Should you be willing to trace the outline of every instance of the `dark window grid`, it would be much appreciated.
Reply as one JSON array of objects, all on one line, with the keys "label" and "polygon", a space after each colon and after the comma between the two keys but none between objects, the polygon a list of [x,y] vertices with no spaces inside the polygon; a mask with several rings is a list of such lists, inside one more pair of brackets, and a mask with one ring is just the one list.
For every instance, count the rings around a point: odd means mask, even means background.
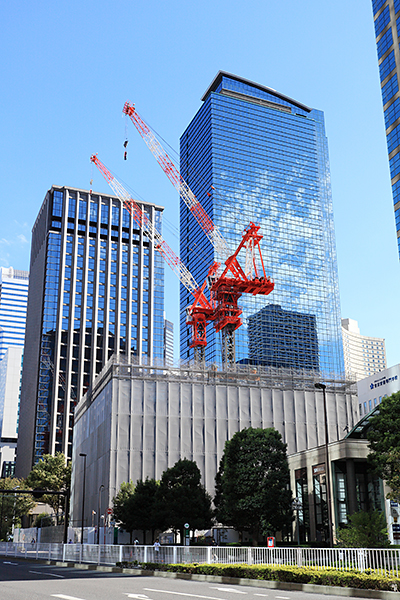
[{"label": "dark window grid", "polygon": [[391,178],[393,178],[398,174],[400,173],[400,153],[398,153],[391,159],[390,160],[390,174]]},{"label": "dark window grid", "polygon": [[384,114],[385,118],[385,125],[386,129],[392,125],[400,116],[400,99],[396,97],[396,99],[386,110]]},{"label": "dark window grid", "polygon": [[[381,7],[385,4],[386,0],[373,0],[373,14],[375,15]],[[396,1],[399,2],[399,0]]]},{"label": "dark window grid", "polygon": [[383,104],[385,105],[393,96],[398,90],[398,85],[397,74],[396,74],[383,86],[382,90],[382,94]]},{"label": "dark window grid", "polygon": [[388,151],[389,154],[399,145],[400,141],[400,125],[399,125],[389,133],[387,137]]},{"label": "dark window grid", "polygon": [[384,60],[380,65],[379,67],[380,73],[380,80],[382,81],[394,70],[396,66],[394,54],[393,50]]},{"label": "dark window grid", "polygon": [[393,44],[393,38],[391,29],[388,29],[382,37],[377,43],[377,47],[378,59],[380,59],[389,49]]}]

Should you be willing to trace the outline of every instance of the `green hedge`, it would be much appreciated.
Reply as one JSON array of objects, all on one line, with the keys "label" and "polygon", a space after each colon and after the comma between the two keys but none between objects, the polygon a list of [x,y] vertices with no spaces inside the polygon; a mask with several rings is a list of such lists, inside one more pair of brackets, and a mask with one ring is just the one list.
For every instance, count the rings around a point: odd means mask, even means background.
[{"label": "green hedge", "polygon": [[[400,591],[400,579],[393,577],[384,577],[369,569],[363,573],[355,571],[340,571],[332,569],[319,569],[308,567],[276,566],[233,564],[178,564],[146,563],[140,565],[142,569],[182,573],[213,575],[237,578],[253,579],[308,584],[375,590],[394,591]],[[133,563],[123,562],[116,565],[125,568],[132,568]]]}]

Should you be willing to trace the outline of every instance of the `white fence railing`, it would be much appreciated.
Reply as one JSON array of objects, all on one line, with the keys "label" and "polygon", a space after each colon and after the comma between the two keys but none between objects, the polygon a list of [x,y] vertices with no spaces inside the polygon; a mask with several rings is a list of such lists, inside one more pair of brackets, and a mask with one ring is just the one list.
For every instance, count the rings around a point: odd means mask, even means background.
[{"label": "white fence railing", "polygon": [[400,571],[400,549],[382,549],[336,548],[332,549],[324,548],[273,548],[259,547],[161,546],[159,550],[151,546],[105,545],[87,544],[56,544],[0,542],[0,555],[12,557],[21,557],[31,559],[57,560],[66,562],[87,563],[110,565],[125,561],[137,565],[145,563],[184,564],[190,563],[229,564],[288,565],[302,567],[313,567],[319,569],[330,568],[349,571],[354,570],[362,572],[370,569],[383,575],[399,577]]}]

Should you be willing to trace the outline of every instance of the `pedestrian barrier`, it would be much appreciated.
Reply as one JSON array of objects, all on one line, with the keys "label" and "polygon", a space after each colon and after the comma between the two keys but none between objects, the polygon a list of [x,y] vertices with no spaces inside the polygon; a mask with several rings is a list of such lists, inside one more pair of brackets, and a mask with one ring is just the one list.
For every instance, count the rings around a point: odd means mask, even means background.
[{"label": "pedestrian barrier", "polygon": [[382,575],[399,577],[400,569],[400,549],[325,548],[286,548],[215,546],[161,546],[158,550],[152,546],[134,545],[70,544],[48,543],[0,542],[0,555],[8,557],[20,557],[33,560],[56,560],[66,562],[97,564],[115,566],[117,562],[127,562],[139,567],[142,563],[155,563],[174,564],[201,563],[279,565],[287,565],[320,569],[330,568],[345,571],[355,570],[361,572],[372,570]]}]

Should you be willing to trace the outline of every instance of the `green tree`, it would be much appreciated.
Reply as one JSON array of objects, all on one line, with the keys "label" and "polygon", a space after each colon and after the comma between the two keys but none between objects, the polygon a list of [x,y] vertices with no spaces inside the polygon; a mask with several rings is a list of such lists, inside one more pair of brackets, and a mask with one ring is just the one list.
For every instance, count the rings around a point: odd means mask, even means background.
[{"label": "green tree", "polygon": [[30,494],[18,494],[18,490],[25,490],[31,487],[22,479],[8,477],[0,480],[0,489],[5,490],[16,490],[12,494],[0,494],[0,540],[7,541],[12,531],[13,520],[16,527],[20,527],[22,517],[28,514],[31,509],[35,506],[35,502],[33,498]]},{"label": "green tree", "polygon": [[[33,489],[42,489],[48,491],[65,491],[70,488],[71,476],[71,462],[67,462],[65,455],[61,452],[57,452],[54,456],[47,454],[35,465],[26,480],[27,484]],[[57,517],[58,522],[60,507],[62,510],[63,500],[58,495],[43,495],[43,501],[52,507]]]},{"label": "green tree", "polygon": [[370,445],[370,452],[368,459],[373,472],[387,482],[392,491],[387,496],[393,500],[400,500],[400,391],[388,397],[383,399],[379,407],[379,412],[370,419],[367,435]]},{"label": "green tree", "polygon": [[337,535],[337,539],[340,546],[347,547],[378,548],[390,546],[388,538],[387,528],[385,516],[382,512],[376,510],[371,512],[361,511],[349,516],[349,525],[345,528],[339,529]]},{"label": "green tree", "polygon": [[225,445],[224,452],[216,478],[215,513],[217,520],[226,525],[230,525],[241,531],[248,531],[252,536],[253,544],[257,545],[259,534],[274,534],[290,524],[293,518],[291,505],[292,495],[289,486],[289,470],[286,452],[286,445],[282,441],[280,433],[274,429],[248,428],[236,433]]},{"label": "green tree", "polygon": [[127,482],[122,482],[119,490],[117,494],[113,499],[113,513],[115,518],[121,525],[126,531],[130,533],[131,540],[132,542],[132,534],[133,528],[130,521],[130,512],[128,508],[128,501],[133,495],[135,488],[135,486],[132,481]]},{"label": "green tree", "polygon": [[187,459],[183,459],[176,462],[174,466],[166,470],[162,475],[157,496],[160,520],[164,523],[164,528],[170,527],[175,531],[179,531],[183,540],[184,534],[184,524],[189,523],[191,529],[203,529],[211,527],[213,522],[213,515],[211,507],[211,498],[201,483],[201,474],[195,462]]},{"label": "green tree", "polygon": [[145,481],[138,480],[133,494],[127,501],[127,510],[129,514],[129,520],[132,530],[142,530],[143,534],[143,543],[146,543],[146,531],[151,531],[151,543],[154,539],[155,530],[160,529],[164,529],[164,514],[161,509],[158,491],[159,491],[159,484],[156,480],[147,478]]}]

